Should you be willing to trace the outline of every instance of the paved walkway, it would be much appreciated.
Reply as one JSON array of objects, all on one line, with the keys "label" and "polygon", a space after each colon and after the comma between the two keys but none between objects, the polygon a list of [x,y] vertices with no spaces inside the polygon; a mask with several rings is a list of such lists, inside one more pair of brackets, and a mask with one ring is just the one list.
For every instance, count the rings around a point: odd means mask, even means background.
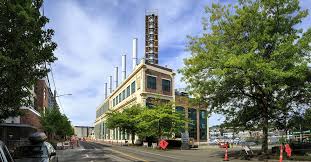
[{"label": "paved walkway", "polygon": [[[224,157],[225,149],[221,148],[219,148],[216,146],[205,146],[204,148],[200,147],[197,149],[186,150],[170,149],[165,151],[156,149],[149,148],[138,146],[120,146],[120,144],[116,144],[112,145],[108,143],[101,141],[97,141],[95,142],[110,146],[115,149],[117,149],[122,152],[123,151],[124,151],[135,156],[140,156],[142,159],[145,156],[149,155],[161,157],[163,159],[170,159],[167,161],[182,161],[211,162],[222,162]],[[229,150],[229,160],[235,162],[246,162],[249,160],[243,160],[235,159],[232,154],[238,154],[241,149],[241,147],[237,146],[239,147],[234,147],[230,149]],[[266,162],[280,162],[278,161],[280,160],[277,159],[273,160],[266,160]],[[297,162],[295,161],[283,160],[283,162]],[[258,161],[260,160],[253,159],[250,161]],[[261,149],[259,148],[261,147],[257,148],[255,149]]]}]

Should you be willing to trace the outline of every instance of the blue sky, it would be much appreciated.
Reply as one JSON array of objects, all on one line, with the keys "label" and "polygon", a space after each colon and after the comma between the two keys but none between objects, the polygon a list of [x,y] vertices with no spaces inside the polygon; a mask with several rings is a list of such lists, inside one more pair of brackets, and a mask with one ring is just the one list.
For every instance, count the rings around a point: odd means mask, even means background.
[{"label": "blue sky", "polygon": [[[57,89],[59,94],[72,93],[72,96],[66,96],[59,98],[62,107],[65,113],[75,125],[93,125],[95,118],[95,109],[104,100],[104,83],[108,81],[108,76],[113,74],[113,67],[117,66],[121,67],[121,54],[127,54],[127,65],[128,75],[132,68],[131,62],[132,38],[138,38],[138,57],[142,58],[144,54],[144,17],[146,9],[157,9],[159,16],[159,61],[160,65],[166,65],[175,70],[183,66],[183,58],[189,57],[190,53],[185,50],[187,39],[187,35],[198,35],[202,30],[201,20],[204,15],[204,6],[209,5],[213,2],[228,3],[236,3],[236,0],[131,0],[46,0],[44,6],[44,13],[51,20],[47,27],[55,30],[54,41],[59,45],[55,53],[59,60],[52,65]],[[220,115],[212,115],[209,121],[211,126],[224,121]],[[305,29],[311,26],[311,19],[309,15],[300,26]],[[301,0],[301,6],[305,9],[307,8],[311,9],[311,0]],[[180,81],[181,75],[177,74],[175,82],[177,87],[185,87],[185,83]]]}]

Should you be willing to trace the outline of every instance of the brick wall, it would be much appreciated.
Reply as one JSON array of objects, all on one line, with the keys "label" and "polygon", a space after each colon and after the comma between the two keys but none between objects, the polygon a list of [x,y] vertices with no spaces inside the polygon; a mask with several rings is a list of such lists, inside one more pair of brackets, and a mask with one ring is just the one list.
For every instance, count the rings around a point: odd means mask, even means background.
[{"label": "brick wall", "polygon": [[[160,94],[172,96],[172,90],[173,92],[172,87],[173,89],[172,84],[172,79],[170,75],[164,74],[153,70],[147,69],[146,72],[146,80],[145,82],[146,92],[148,92]],[[147,88],[147,76],[149,75],[156,76],[156,89],[151,89]],[[170,92],[162,91],[162,79],[168,79],[171,81],[170,90],[171,88]]]},{"label": "brick wall", "polygon": [[181,96],[175,95],[175,105],[177,106],[181,106],[185,108],[189,108],[190,104],[189,106],[189,98],[186,96]]},{"label": "brick wall", "polygon": [[20,118],[20,123],[23,124],[27,124],[35,127],[40,130],[41,128],[40,117],[36,114],[30,110],[28,109],[22,109],[23,116],[22,114]]},{"label": "brick wall", "polygon": [[49,93],[48,88],[45,82],[45,80],[37,80],[35,88],[36,98],[36,104],[35,106],[37,111],[41,112],[43,109],[43,107],[48,107],[48,95]]}]

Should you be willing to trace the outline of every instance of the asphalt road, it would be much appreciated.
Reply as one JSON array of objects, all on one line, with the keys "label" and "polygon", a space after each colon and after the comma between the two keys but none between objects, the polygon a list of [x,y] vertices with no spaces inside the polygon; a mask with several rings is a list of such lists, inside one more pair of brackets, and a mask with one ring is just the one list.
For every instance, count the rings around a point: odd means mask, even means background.
[{"label": "asphalt road", "polygon": [[57,155],[60,162],[113,162],[118,162],[137,161],[135,162],[142,161],[159,161],[164,162],[181,161],[185,161],[184,159],[175,157],[162,155],[158,153],[147,152],[140,149],[130,148],[126,147],[114,146],[104,144],[89,142],[80,142],[80,147],[75,149],[59,150],[57,151]]},{"label": "asphalt road", "polygon": [[59,150],[57,151],[57,155],[59,159],[59,162],[108,162],[123,161],[121,162],[134,161],[140,161],[137,159],[132,158],[134,157],[125,156],[127,155],[120,153],[122,152],[115,151],[109,146],[95,143],[85,142],[80,142],[80,146],[79,148],[63,150]]},{"label": "asphalt road", "polygon": [[[223,150],[219,151],[220,150],[170,150],[166,151],[160,150],[154,150],[149,148],[137,147],[133,147],[110,145],[105,143],[85,142],[80,142],[80,147],[74,149],[60,150],[56,151],[60,162],[105,162],[116,161],[120,162],[131,161],[147,161],[151,162],[155,161],[164,162],[181,162],[185,161],[190,162],[190,161],[201,162],[223,162]],[[241,162],[240,160],[230,158],[230,161]]]}]

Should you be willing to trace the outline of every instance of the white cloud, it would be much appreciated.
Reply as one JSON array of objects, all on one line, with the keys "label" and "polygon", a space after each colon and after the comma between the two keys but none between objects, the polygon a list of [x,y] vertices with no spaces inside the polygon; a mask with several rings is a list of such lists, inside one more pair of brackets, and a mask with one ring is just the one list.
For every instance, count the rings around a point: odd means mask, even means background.
[{"label": "white cloud", "polygon": [[[138,38],[139,48],[138,50],[140,59],[144,54],[144,19],[145,9],[158,9],[159,14],[160,64],[172,66],[175,71],[183,66],[183,58],[188,57],[190,54],[184,50],[187,35],[197,35],[201,30],[201,19],[204,14],[204,5],[212,3],[208,0],[158,0],[152,1],[130,0],[126,1],[116,0],[106,0],[82,1],[68,0],[64,1],[60,0],[47,0],[45,3],[45,14],[50,18],[50,22],[49,26],[55,30],[55,36],[54,38],[58,45],[56,52],[58,59],[55,64],[52,65],[59,94],[68,93],[72,93],[73,95],[60,98],[65,112],[75,125],[92,125],[95,119],[95,108],[103,101],[104,93],[104,83],[108,81],[108,76],[113,74],[113,66],[121,66],[121,54],[127,53],[128,71],[132,70],[131,62],[132,40],[133,36]],[[175,81],[177,87],[184,87],[185,83],[179,82],[181,75],[177,73]]]},{"label": "white cloud", "polygon": [[[132,62],[130,57],[132,38],[139,37],[139,57],[143,57],[144,48],[144,16],[145,8],[157,8],[159,12],[160,28],[160,47],[164,52],[166,47],[171,47],[175,46],[186,39],[186,35],[198,30],[193,26],[196,20],[192,17],[188,16],[183,16],[184,12],[191,10],[191,0],[181,2],[176,0],[167,2],[163,6],[163,1],[150,2],[143,3],[133,0],[123,4],[124,1],[96,1],[93,3],[82,4],[77,1],[49,1],[48,0],[45,11],[50,20],[49,27],[55,29],[55,37],[58,47],[55,53],[59,60],[52,65],[59,94],[70,93],[74,95],[60,98],[64,111],[69,117],[75,125],[92,125],[95,119],[95,108],[103,101],[104,93],[104,83],[108,81],[108,76],[112,74],[113,66],[120,66],[121,53],[128,53],[127,62]],[[182,62],[181,57],[185,56],[185,52],[180,53],[176,50],[176,60],[174,59],[169,62],[163,61],[163,62],[176,65],[174,70],[182,66]],[[180,76],[178,73],[175,80],[179,80]],[[129,72],[132,66],[128,64]],[[122,4],[130,5],[128,6],[122,6]],[[193,13],[189,15],[193,16]]]}]

